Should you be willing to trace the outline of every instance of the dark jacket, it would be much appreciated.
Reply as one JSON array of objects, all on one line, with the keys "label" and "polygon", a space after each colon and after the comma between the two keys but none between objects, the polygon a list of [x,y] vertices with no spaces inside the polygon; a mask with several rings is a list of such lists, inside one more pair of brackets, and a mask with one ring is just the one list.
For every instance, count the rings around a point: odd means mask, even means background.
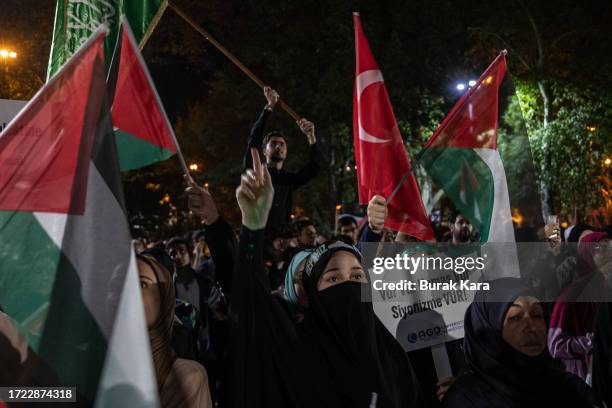
[{"label": "dark jacket", "polygon": [[[263,267],[264,230],[252,231],[242,226],[235,272],[231,307],[233,328],[232,344],[233,358],[231,383],[232,389],[232,407],[335,408],[367,408],[374,399],[378,408],[422,407],[420,388],[410,365],[401,347],[377,319],[360,319],[359,311],[367,309],[373,316],[372,306],[361,307],[359,284],[347,282],[325,290],[328,300],[344,305],[343,296],[349,293],[346,289],[350,289],[353,301],[349,309],[357,320],[370,323],[372,329],[357,333],[338,329],[320,316],[328,310],[321,301],[322,293],[317,293],[313,282],[305,283],[310,305],[301,324],[296,324],[278,297],[270,294],[269,280]],[[354,359],[353,344],[371,344],[370,350],[377,356],[365,355],[358,359]],[[340,333],[347,334],[341,339],[335,336]],[[345,309],[330,307],[343,313]]]},{"label": "dark jacket", "polygon": [[[268,168],[274,188],[274,197],[266,228],[268,230],[281,228],[289,222],[292,209],[292,195],[293,191],[305,184],[313,178],[317,176],[319,169],[317,162],[317,158],[320,154],[316,143],[310,146],[309,156],[309,160],[306,165],[296,172],[290,172],[283,169]],[[265,108],[259,116],[252,128],[247,147],[243,161],[243,169],[252,168],[252,161],[250,151],[251,146],[257,148],[261,154],[265,124],[271,112]]]}]

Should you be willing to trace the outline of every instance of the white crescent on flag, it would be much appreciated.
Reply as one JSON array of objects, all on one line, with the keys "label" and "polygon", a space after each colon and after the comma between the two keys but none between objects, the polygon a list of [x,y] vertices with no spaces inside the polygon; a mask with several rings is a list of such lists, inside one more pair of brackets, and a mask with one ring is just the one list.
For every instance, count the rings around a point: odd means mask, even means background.
[{"label": "white crescent on flag", "polygon": [[[382,74],[380,70],[367,70],[358,75],[356,79],[357,97],[357,102],[359,107],[362,92],[369,86],[379,82],[384,82]],[[365,131],[361,123],[361,115],[358,116],[359,128],[359,139],[367,142],[376,143],[387,143],[391,141],[388,139],[382,139],[372,135]]]}]

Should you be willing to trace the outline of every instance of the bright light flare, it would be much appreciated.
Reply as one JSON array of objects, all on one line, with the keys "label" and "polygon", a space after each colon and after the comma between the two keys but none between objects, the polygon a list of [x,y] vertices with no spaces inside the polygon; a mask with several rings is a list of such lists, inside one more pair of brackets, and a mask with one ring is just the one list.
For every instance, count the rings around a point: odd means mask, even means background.
[{"label": "bright light flare", "polygon": [[456,89],[460,91],[461,91],[465,90],[466,87],[464,83],[460,83],[456,85]]}]

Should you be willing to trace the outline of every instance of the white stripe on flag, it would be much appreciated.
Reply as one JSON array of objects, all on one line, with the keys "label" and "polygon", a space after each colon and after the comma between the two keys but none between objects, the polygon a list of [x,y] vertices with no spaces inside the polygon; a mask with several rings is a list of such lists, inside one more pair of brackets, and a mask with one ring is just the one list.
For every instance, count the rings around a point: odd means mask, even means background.
[{"label": "white stripe on flag", "polygon": [[[128,406],[132,408],[159,406],[157,385],[153,373],[153,365],[149,339],[144,317],[144,311],[138,279],[137,266],[133,249],[126,279],[109,345],[106,359],[95,405],[96,408],[115,408],[119,406]],[[124,388],[128,390],[129,394],[120,393],[118,388]]]}]

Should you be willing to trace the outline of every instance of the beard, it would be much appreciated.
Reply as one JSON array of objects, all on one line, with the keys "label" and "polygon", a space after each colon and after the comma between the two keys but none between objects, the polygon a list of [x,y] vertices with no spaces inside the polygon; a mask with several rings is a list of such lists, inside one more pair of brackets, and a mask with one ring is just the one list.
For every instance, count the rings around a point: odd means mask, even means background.
[{"label": "beard", "polygon": [[284,161],[285,159],[281,153],[282,152],[275,151],[270,154],[269,158],[271,162],[276,163]]},{"label": "beard", "polygon": [[466,228],[462,228],[455,234],[455,238],[460,242],[469,242],[471,237],[470,229]]}]

